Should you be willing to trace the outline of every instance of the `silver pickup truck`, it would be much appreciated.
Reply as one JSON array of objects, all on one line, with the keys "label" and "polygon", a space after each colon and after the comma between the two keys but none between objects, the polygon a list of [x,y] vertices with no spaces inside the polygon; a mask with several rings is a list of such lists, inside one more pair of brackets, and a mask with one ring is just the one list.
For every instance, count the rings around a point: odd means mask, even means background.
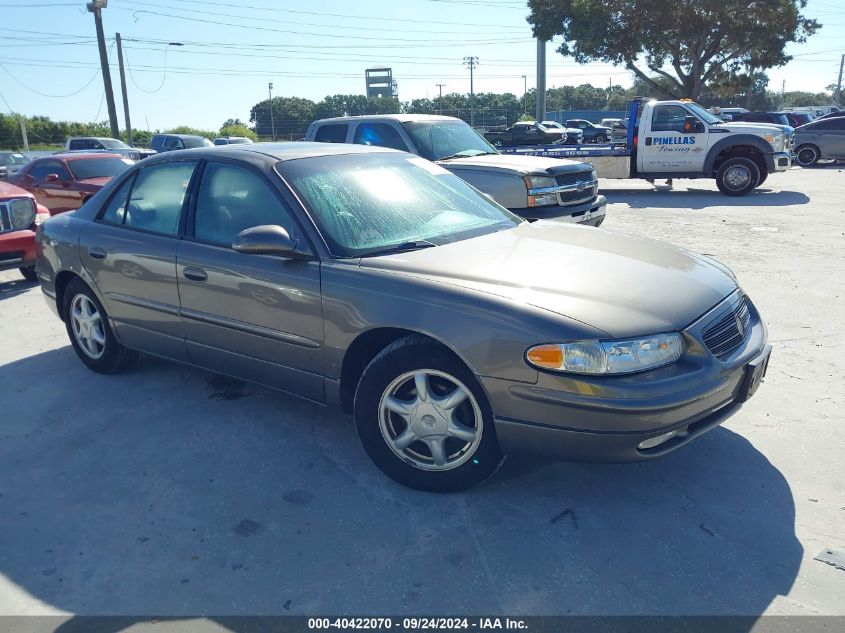
[{"label": "silver pickup truck", "polygon": [[355,116],[323,119],[313,122],[306,133],[305,141],[361,144],[388,147],[412,153],[435,162],[493,198],[500,204],[516,214],[529,219],[557,219],[599,227],[604,220],[606,212],[606,198],[598,193],[598,181],[593,167],[586,163],[563,159],[501,154],[477,132],[462,120],[445,116],[410,114]]}]

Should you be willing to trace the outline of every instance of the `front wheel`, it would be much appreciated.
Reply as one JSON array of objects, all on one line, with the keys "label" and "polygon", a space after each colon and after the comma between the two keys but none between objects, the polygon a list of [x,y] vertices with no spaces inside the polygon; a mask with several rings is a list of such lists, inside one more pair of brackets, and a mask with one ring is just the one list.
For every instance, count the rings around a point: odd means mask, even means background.
[{"label": "front wheel", "polygon": [[26,280],[30,282],[35,282],[38,278],[34,266],[30,266],[28,267],[23,267],[19,268],[19,271]]},{"label": "front wheel", "polygon": [[500,148],[503,146],[503,142],[499,139],[496,139],[493,143],[494,146],[498,148]]},{"label": "front wheel", "polygon": [[766,180],[769,174],[767,170],[760,170],[760,175],[759,180],[757,183],[757,187],[760,187]]},{"label": "front wheel", "polygon": [[736,197],[745,195],[754,189],[760,181],[760,171],[757,165],[751,158],[740,156],[727,159],[719,168],[716,175],[716,182],[720,191],[726,195]]},{"label": "front wheel", "polygon": [[69,284],[65,291],[63,313],[65,317],[66,328],[72,345],[77,355],[86,366],[97,373],[112,374],[122,372],[137,356],[137,352],[126,348],[117,340],[112,331],[105,310],[91,289],[79,278]]},{"label": "front wheel", "polygon": [[595,137],[595,143],[599,143],[599,144],[607,142],[607,138],[604,134],[600,134]]},{"label": "front wheel", "polygon": [[815,165],[818,161],[820,157],[819,149],[813,145],[803,145],[796,150],[796,163],[802,167],[809,167]]},{"label": "front wheel", "polygon": [[467,489],[482,482],[495,472],[503,460],[496,437],[491,408],[474,374],[448,350],[424,337],[409,336],[396,341],[380,352],[366,368],[356,391],[354,409],[357,432],[366,451],[377,467],[394,480],[408,487],[435,492],[452,492]]}]

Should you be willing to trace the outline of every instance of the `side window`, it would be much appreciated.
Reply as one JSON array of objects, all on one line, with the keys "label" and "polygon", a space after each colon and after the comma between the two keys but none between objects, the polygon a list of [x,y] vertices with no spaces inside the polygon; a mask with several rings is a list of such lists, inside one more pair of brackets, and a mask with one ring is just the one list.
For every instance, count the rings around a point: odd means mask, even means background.
[{"label": "side window", "polygon": [[841,130],[845,130],[845,117],[835,117],[822,120],[813,126],[813,129],[822,131]]},{"label": "side window", "polygon": [[163,150],[170,150],[183,149],[184,145],[181,139],[177,137],[165,137],[163,143]]},{"label": "side window", "polygon": [[345,143],[348,129],[348,124],[330,124],[320,126],[317,131],[315,137],[315,142],[341,143]]},{"label": "side window", "polygon": [[135,177],[129,177],[115,193],[102,213],[100,219],[104,222],[118,225],[123,224],[126,218],[126,211],[129,192]]},{"label": "side window", "polygon": [[381,123],[363,123],[358,125],[354,137],[353,142],[357,144],[371,145],[391,148],[403,151],[408,151],[408,148],[396,129],[392,125]]},{"label": "side window", "polygon": [[658,105],[654,108],[652,120],[652,131],[665,131],[684,132],[684,122],[688,113],[685,108],[675,105]]},{"label": "side window", "polygon": [[74,139],[70,141],[69,148],[71,150],[78,150],[87,149],[86,144],[84,139]]},{"label": "side window", "polygon": [[48,160],[35,165],[34,165],[30,171],[30,175],[38,181],[44,181],[47,175],[54,173],[58,175],[60,180],[64,181],[68,181],[72,180],[71,175],[61,162],[53,160]]},{"label": "side window", "polygon": [[278,225],[284,227],[294,237],[294,222],[288,209],[265,181],[250,169],[225,163],[208,163],[204,171],[197,201],[194,235],[198,240],[224,246],[230,246],[237,234],[246,229],[262,225]]},{"label": "side window", "polygon": [[134,185],[131,190],[124,220],[124,225],[167,235],[175,235],[178,231],[179,220],[192,174],[196,166],[195,162],[177,162],[161,164],[142,169],[136,177]]}]

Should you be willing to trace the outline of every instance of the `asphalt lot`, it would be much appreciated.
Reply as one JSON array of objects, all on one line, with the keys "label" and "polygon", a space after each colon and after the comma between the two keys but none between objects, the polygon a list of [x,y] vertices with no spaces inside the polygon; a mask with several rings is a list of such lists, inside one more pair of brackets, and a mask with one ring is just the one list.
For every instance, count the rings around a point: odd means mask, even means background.
[{"label": "asphalt lot", "polygon": [[125,374],[108,378],[88,372],[71,351],[63,326],[47,309],[39,289],[12,272],[0,273],[0,382],[3,395],[0,422],[0,614],[232,615],[237,614],[845,614],[845,572],[813,559],[826,547],[845,552],[845,447],[842,376],[845,372],[845,173],[838,167],[775,174],[753,195],[735,200],[719,194],[712,181],[680,181],[673,191],[656,191],[646,183],[602,182],[611,204],[604,229],[662,238],[713,256],[732,267],[767,321],[774,350],[767,380],[754,398],[729,423],[660,461],[637,465],[582,465],[512,457],[489,483],[466,493],[442,496],[403,489],[380,474],[364,455],[349,417],[272,391],[147,357]]}]

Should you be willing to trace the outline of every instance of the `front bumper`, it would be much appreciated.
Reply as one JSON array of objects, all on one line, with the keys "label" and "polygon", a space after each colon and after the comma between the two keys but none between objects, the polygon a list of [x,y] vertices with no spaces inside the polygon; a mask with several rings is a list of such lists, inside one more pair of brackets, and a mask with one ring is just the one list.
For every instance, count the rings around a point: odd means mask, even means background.
[{"label": "front bumper", "polygon": [[766,156],[767,167],[769,172],[784,171],[788,170],[793,164],[793,157],[791,152],[781,152],[777,153],[773,153]]},{"label": "front bumper", "polygon": [[509,209],[514,213],[529,220],[551,219],[599,227],[605,219],[607,202],[606,198],[602,195],[597,195],[593,200],[573,205],[553,205],[533,207],[521,209]]},{"label": "front bumper", "polygon": [[[499,444],[504,452],[540,454],[573,461],[628,462],[652,459],[677,449],[720,424],[738,410],[762,378],[771,348],[766,344],[766,330],[757,312],[749,302],[752,319],[742,344],[721,361],[708,351],[699,337],[701,330],[723,306],[724,302],[683,331],[687,346],[686,355],[675,364],[642,373],[611,377],[591,377],[539,372],[537,384],[529,384],[484,377],[480,379],[491,401]],[[752,374],[757,382],[749,392]],[[756,366],[762,366],[762,371],[753,372]]]},{"label": "front bumper", "polygon": [[34,231],[28,229],[9,232],[0,234],[0,271],[28,267],[34,265],[36,260],[35,237]]}]

